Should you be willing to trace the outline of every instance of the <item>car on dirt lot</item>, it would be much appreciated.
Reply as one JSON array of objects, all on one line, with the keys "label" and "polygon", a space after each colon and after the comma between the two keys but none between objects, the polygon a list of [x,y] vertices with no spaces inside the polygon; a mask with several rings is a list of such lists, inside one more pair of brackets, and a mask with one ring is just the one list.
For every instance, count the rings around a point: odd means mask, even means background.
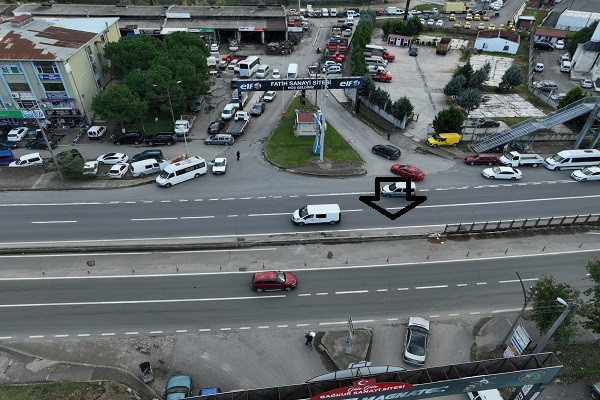
[{"label": "car on dirt lot", "polygon": [[257,292],[283,290],[288,291],[297,287],[298,282],[295,274],[291,272],[277,271],[265,271],[263,272],[258,272],[253,275],[251,283],[252,286]]}]

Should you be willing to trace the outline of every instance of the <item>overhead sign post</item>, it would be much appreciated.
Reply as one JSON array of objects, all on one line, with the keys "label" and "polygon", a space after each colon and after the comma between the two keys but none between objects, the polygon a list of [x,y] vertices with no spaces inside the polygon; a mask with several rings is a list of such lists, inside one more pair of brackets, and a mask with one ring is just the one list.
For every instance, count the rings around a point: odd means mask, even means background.
[{"label": "overhead sign post", "polygon": [[270,80],[240,80],[237,84],[238,91],[242,92],[261,91],[272,91],[318,89],[358,89],[362,88],[363,82],[363,77],[357,77],[333,78],[324,77],[322,78],[306,78],[292,79]]}]

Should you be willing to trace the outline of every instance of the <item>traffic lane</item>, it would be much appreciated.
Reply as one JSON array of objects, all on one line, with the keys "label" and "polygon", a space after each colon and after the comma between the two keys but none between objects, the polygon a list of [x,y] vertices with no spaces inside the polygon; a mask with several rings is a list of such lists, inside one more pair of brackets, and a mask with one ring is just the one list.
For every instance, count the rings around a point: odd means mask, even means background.
[{"label": "traffic lane", "polygon": [[[566,264],[570,266],[564,281],[575,284],[581,281],[576,277],[585,276],[585,264],[592,255],[551,254],[532,257],[513,257],[509,255],[470,260],[456,260],[386,265],[385,256],[374,260],[373,264],[339,268],[303,269],[300,261],[285,271],[294,271],[298,277],[299,284],[295,291],[288,294],[317,296],[321,293],[367,292],[375,293],[379,290],[399,291],[422,290],[431,288],[474,287],[485,285],[521,288],[512,271],[520,271],[526,281],[537,279],[546,273],[556,273],[559,277]],[[142,263],[131,263],[132,275],[105,277],[51,278],[0,280],[0,307],[11,308],[6,305],[26,304],[43,305],[47,304],[60,306],[64,303],[82,303],[92,305],[97,302],[136,303],[169,301],[216,302],[227,304],[232,301],[261,298],[264,294],[257,295],[251,288],[251,280],[254,273],[262,270],[247,272],[221,272],[177,275],[155,275],[143,276],[144,270]],[[278,295],[287,292],[272,292]]]},{"label": "traffic lane", "polygon": [[[335,196],[335,201],[341,205],[343,214],[343,224],[324,227],[320,225],[300,227],[293,227],[291,221],[291,210],[302,204],[298,199],[269,199],[244,201],[244,211],[240,212],[239,202],[233,201],[204,202],[200,205],[187,203],[139,205],[102,205],[73,207],[67,218],[55,207],[49,207],[56,215],[47,212],[36,221],[25,219],[33,216],[15,213],[4,223],[7,228],[1,235],[6,242],[49,240],[61,241],[74,240],[156,238],[154,239],[208,236],[233,236],[245,234],[263,234],[309,232],[355,229],[384,228],[416,225],[421,226],[438,225],[447,223],[499,220],[597,213],[597,194],[584,194],[553,197],[549,194],[535,199],[518,199],[508,193],[517,192],[524,194],[520,185],[507,187],[500,183],[502,190],[484,191],[480,189],[469,191],[469,200],[450,200],[461,190],[427,193],[428,201],[395,221],[390,220],[361,202],[356,195]],[[393,213],[410,204],[405,198],[380,199],[379,204]],[[555,191],[553,195],[564,194],[559,185],[547,185],[542,189]],[[572,187],[586,189],[591,193],[595,192],[591,185],[582,184]],[[499,193],[494,200],[487,200],[493,195],[484,193]],[[90,212],[85,212],[85,207],[92,207]],[[315,201],[311,199],[311,203],[321,203],[325,201]],[[111,208],[110,212],[102,211],[107,207]],[[80,211],[78,216],[74,210]],[[442,215],[437,214],[442,209]]]}]

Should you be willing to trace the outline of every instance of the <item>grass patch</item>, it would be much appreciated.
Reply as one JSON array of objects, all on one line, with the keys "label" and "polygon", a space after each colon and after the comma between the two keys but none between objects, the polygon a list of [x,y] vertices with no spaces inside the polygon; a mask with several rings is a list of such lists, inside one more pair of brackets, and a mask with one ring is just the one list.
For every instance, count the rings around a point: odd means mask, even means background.
[{"label": "grass patch", "polygon": [[[284,167],[288,167],[306,164],[313,158],[318,156],[312,152],[314,141],[314,137],[297,137],[294,135],[295,109],[306,112],[315,111],[315,107],[307,101],[307,106],[301,106],[299,98],[294,98],[287,109],[284,117],[272,134],[267,143],[265,150],[265,155],[270,161],[276,165]],[[328,125],[325,135],[325,148],[324,157],[331,162],[340,162],[363,161],[356,151],[347,143],[331,125]]]},{"label": "grass patch", "polygon": [[541,21],[545,19],[549,11],[545,10],[537,9],[533,8],[529,8],[523,14],[527,16],[531,16],[535,17],[535,21],[533,23],[533,27],[538,29],[539,25],[540,27]]},{"label": "grass patch", "polygon": [[137,131],[142,132],[142,136],[148,137],[161,132],[174,132],[174,127],[170,115],[167,117],[163,117],[156,122],[154,122],[154,119],[145,121],[143,125],[139,122],[137,122],[126,128],[129,131]]},{"label": "grass patch", "polygon": [[128,400],[137,398],[132,394],[127,392],[125,386],[112,382],[54,382],[50,383],[12,386],[0,386],[0,400],[46,400],[67,399],[92,400],[100,398]]},{"label": "grass patch", "polygon": [[529,119],[533,117],[498,117],[493,119],[506,123],[509,127]]},{"label": "grass patch", "polygon": [[422,11],[432,10],[431,9],[435,7],[434,6],[430,4],[422,4],[414,7],[411,9]]}]

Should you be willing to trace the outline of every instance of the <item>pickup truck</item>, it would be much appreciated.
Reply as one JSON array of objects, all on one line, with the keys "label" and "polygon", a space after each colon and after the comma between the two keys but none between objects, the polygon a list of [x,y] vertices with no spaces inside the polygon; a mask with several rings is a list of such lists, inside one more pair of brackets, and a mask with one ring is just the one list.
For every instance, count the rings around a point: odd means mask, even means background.
[{"label": "pickup truck", "polygon": [[392,80],[392,76],[387,70],[383,69],[371,74],[372,79],[376,81],[383,82],[391,82]]},{"label": "pickup truck", "polygon": [[383,58],[389,62],[391,62],[395,60],[395,55],[391,53],[389,53],[385,48],[382,52],[381,50],[369,49],[365,49],[364,48],[363,53],[365,57],[379,56]]},{"label": "pickup truck", "polygon": [[524,165],[528,165],[534,167],[541,165],[544,160],[544,158],[537,154],[524,153],[520,153],[516,151],[512,151],[500,157],[500,163],[507,166],[516,167]]},{"label": "pickup truck", "polygon": [[234,120],[228,128],[226,133],[235,136],[239,136],[243,134],[244,130],[250,119],[250,113],[243,111],[237,111],[234,117]]},{"label": "pickup truck", "polygon": [[188,135],[193,124],[196,118],[196,116],[186,116],[182,115],[180,119],[176,120],[174,126],[174,132],[179,136],[181,136]]}]

